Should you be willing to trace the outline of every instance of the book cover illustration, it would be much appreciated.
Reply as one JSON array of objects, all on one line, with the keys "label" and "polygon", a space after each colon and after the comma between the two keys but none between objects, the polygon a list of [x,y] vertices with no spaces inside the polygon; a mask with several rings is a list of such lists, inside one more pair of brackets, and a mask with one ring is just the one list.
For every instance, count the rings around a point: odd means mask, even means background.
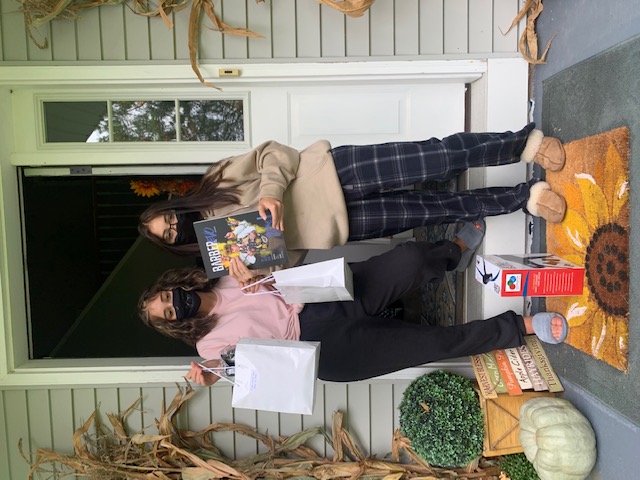
[{"label": "book cover illustration", "polygon": [[505,393],[512,395],[522,395],[523,391],[537,391],[562,392],[563,388],[551,365],[539,339],[533,335],[527,335],[525,339],[526,344],[516,348],[502,349],[470,357],[481,395],[486,398],[496,398],[498,394]]},{"label": "book cover illustration", "polygon": [[256,211],[245,213],[194,222],[194,226],[206,273],[209,278],[217,278],[228,274],[231,258],[238,257],[250,269],[257,269],[286,264],[288,260],[287,252],[282,232],[272,227],[270,214],[265,222]]}]

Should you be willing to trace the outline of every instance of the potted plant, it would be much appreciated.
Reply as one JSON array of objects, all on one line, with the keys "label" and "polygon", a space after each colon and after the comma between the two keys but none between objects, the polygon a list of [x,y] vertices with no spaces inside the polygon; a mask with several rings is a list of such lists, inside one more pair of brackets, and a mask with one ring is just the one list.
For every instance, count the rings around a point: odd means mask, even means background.
[{"label": "potted plant", "polygon": [[480,408],[478,396],[470,380],[459,375],[443,371],[437,371],[420,377],[413,381],[404,392],[400,407],[400,426],[402,434],[410,440],[412,449],[430,464],[443,467],[461,467],[467,465],[482,455],[484,433],[482,413]]},{"label": "potted plant", "polygon": [[539,480],[539,478],[534,467],[527,459],[523,453],[513,454],[504,456],[500,462],[500,468],[502,472],[501,479],[516,480]]}]

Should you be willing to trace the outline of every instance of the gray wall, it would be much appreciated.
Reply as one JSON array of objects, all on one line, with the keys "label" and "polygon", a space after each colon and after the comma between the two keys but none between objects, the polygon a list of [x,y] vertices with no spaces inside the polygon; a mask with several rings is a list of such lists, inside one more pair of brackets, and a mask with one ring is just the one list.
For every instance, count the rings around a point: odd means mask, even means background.
[{"label": "gray wall", "polygon": [[[504,35],[518,11],[519,0],[377,0],[363,17],[352,19],[313,0],[267,0],[259,5],[253,0],[213,0],[220,19],[231,26],[248,28],[265,37],[257,40],[223,35],[208,28],[212,22],[203,19],[199,43],[201,63],[223,59],[261,61],[291,59],[319,59],[424,56],[486,56],[493,53],[510,54],[517,52],[518,34],[516,30]],[[39,28],[33,35],[39,40],[49,38],[49,48],[39,49],[28,37],[16,0],[0,0],[0,30],[1,37],[0,62],[54,62],[58,63],[106,61],[121,62],[187,62],[189,58],[187,31],[190,7],[169,16],[176,25],[171,32],[159,17],[149,18],[135,14],[125,5],[104,6],[82,12],[77,20],[58,20]]]}]

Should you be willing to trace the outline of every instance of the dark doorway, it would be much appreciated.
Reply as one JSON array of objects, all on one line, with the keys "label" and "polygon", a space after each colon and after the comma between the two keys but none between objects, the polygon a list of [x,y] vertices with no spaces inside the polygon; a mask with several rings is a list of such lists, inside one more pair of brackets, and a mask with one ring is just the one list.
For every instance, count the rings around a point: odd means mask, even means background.
[{"label": "dark doorway", "polygon": [[[149,197],[140,196],[132,190],[131,180],[145,180],[150,186],[147,193],[160,183],[166,186],[167,178],[157,179],[152,178],[71,176],[53,177],[24,176],[22,180],[26,266],[29,297],[31,358],[145,357],[150,356],[195,356],[194,349],[178,341],[161,336],[143,325],[137,317],[136,306],[140,293],[166,269],[180,266],[195,265],[195,260],[173,256],[138,238],[137,220],[140,213],[150,204],[166,198],[166,194]],[[171,179],[174,185],[185,180],[198,181],[198,176]]]}]

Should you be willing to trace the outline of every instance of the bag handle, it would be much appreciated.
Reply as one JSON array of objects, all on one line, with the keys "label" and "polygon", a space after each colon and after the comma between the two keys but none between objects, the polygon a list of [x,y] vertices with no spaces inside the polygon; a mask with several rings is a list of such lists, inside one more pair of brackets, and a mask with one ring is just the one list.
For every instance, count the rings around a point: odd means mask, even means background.
[{"label": "bag handle", "polygon": [[[261,291],[250,293],[244,292],[244,295],[250,296],[263,295],[270,295],[282,297],[282,293],[276,290],[271,290],[269,291]],[[274,281],[275,279],[273,275],[268,276],[263,278],[244,287],[241,287],[241,291],[242,290],[271,281]]]},{"label": "bag handle", "polygon": [[224,375],[218,372],[220,370],[224,371],[224,367],[220,367],[212,368],[206,366],[200,363],[197,363],[198,366],[202,368],[205,372],[211,373],[217,376],[221,379],[228,381],[230,383],[235,386],[238,386],[238,384],[230,379]]}]

